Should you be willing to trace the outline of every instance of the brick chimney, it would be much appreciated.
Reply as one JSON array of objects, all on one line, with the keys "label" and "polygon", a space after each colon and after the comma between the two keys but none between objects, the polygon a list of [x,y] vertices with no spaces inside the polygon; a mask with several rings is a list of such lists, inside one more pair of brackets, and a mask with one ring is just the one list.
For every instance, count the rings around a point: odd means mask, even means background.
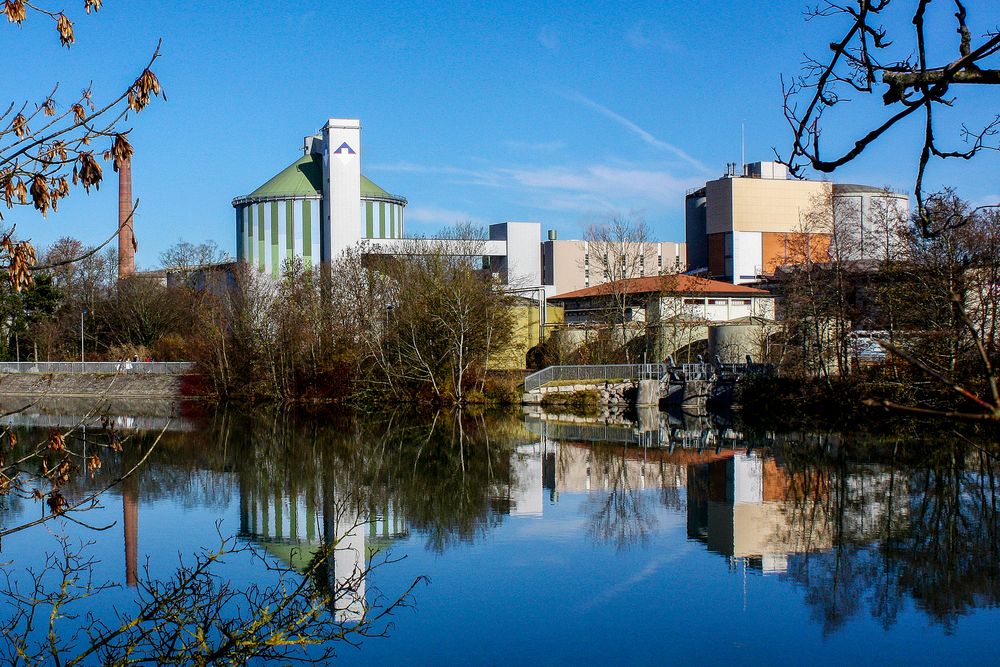
[{"label": "brick chimney", "polygon": [[118,225],[118,278],[122,279],[134,273],[135,269],[134,257],[135,253],[134,228],[132,214],[132,190],[131,167],[130,159],[124,159],[118,167],[119,182]]}]

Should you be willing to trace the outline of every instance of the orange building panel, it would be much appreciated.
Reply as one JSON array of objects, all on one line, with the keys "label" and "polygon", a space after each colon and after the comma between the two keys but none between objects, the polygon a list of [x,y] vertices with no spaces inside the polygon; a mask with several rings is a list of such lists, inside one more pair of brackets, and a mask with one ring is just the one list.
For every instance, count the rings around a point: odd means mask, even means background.
[{"label": "orange building panel", "polygon": [[815,262],[829,261],[830,238],[829,234],[796,232],[763,232],[762,237],[762,258],[765,273],[773,273],[779,266],[805,263],[806,257]]}]

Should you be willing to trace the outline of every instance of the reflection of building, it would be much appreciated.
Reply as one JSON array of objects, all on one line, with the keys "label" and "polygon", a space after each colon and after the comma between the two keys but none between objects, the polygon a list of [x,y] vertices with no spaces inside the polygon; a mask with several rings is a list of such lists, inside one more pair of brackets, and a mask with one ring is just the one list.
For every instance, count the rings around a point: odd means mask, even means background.
[{"label": "reflection of building", "polygon": [[705,542],[710,550],[732,557],[745,558],[758,564],[766,572],[786,570],[788,554],[828,548],[832,545],[832,533],[826,521],[812,519],[818,514],[808,511],[813,502],[801,500],[796,504],[788,496],[791,489],[790,480],[772,459],[730,451],[724,452],[713,462],[690,465],[688,472],[688,536]]},{"label": "reflection of building", "polygon": [[668,460],[672,456],[689,456],[682,452],[670,456],[664,451],[629,447],[609,449],[599,449],[575,443],[559,442],[544,438],[536,443],[518,447],[511,459],[511,482],[507,492],[512,516],[542,516],[546,493],[554,500],[562,492],[603,492],[614,488],[632,491],[661,488],[681,488],[685,485],[686,463],[675,463]]},{"label": "reflection of building", "polygon": [[511,503],[510,515],[515,516],[542,516],[543,510],[543,455],[541,443],[518,446],[511,458],[511,484],[509,492]]},{"label": "reflection of building", "polygon": [[684,487],[686,474],[685,466],[663,460],[660,452],[649,453],[649,458],[643,458],[643,449],[633,448],[616,450],[612,456],[595,456],[595,448],[569,443],[552,443],[555,453],[553,459],[553,488],[556,493],[573,492],[606,491],[622,479],[627,480],[631,488],[638,491],[646,489]]},{"label": "reflection of building", "polygon": [[240,506],[240,535],[262,546],[268,553],[300,571],[308,567],[322,547],[333,547],[333,557],[326,562],[327,584],[337,603],[336,613],[338,621],[359,620],[366,610],[364,576],[370,554],[393,540],[408,535],[405,519],[392,505],[372,512],[361,511],[351,499],[337,497],[337,493],[318,491],[300,493],[294,496],[262,494],[254,490],[241,489]]}]

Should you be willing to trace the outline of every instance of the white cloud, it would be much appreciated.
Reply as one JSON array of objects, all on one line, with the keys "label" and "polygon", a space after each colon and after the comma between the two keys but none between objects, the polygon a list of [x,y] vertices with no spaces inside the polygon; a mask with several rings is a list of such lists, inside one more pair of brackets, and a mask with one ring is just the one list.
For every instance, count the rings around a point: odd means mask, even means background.
[{"label": "white cloud", "polygon": [[[501,193],[513,209],[526,208],[567,213],[596,219],[627,211],[659,211],[679,208],[685,192],[704,183],[704,178],[677,175],[660,167],[626,162],[573,165],[553,165],[533,167],[500,165],[474,170],[456,167],[399,163],[374,167],[376,169],[439,175],[449,184],[487,188]],[[447,225],[466,220],[481,223],[484,218],[468,211],[412,204],[406,209],[409,222]]]},{"label": "white cloud", "polygon": [[602,208],[621,208],[636,199],[661,204],[677,204],[686,190],[700,184],[700,178],[679,178],[667,172],[633,167],[627,168],[602,164],[593,164],[579,169],[563,167],[504,169],[500,171],[516,183],[528,189],[553,190],[590,197],[593,201],[603,203]]},{"label": "white cloud", "polygon": [[555,52],[559,50],[561,45],[559,37],[555,30],[549,26],[543,26],[537,36],[538,42],[545,48],[551,51]]},{"label": "white cloud", "polygon": [[639,137],[642,141],[655,148],[667,151],[703,173],[711,172],[704,164],[679,147],[658,138],[632,121],[576,91],[571,91],[565,95],[566,99],[587,107],[612,120]]},{"label": "white cloud", "polygon": [[637,50],[646,50],[669,51],[674,50],[676,46],[666,29],[661,25],[645,21],[641,21],[631,25],[625,32],[625,40],[628,45]]},{"label": "white cloud", "polygon": [[516,141],[505,141],[504,145],[511,149],[519,151],[538,152],[554,152],[560,150],[566,146],[566,142],[557,140],[556,141],[538,142]]}]

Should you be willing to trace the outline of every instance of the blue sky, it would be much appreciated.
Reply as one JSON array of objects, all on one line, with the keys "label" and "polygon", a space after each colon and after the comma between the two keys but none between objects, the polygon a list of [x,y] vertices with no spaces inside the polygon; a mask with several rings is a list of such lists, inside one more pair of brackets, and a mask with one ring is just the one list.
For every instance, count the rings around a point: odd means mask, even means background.
[{"label": "blue sky", "polygon": [[[458,221],[538,220],[565,238],[581,237],[586,226],[618,213],[643,218],[659,240],[683,240],[683,193],[723,173],[726,163],[740,161],[740,126],[745,124],[747,161],[767,159],[790,140],[782,113],[780,76],[798,73],[804,51],[819,55],[837,31],[833,22],[804,21],[801,2],[503,3],[338,3],[317,1],[170,2],[106,0],[97,16],[76,12],[77,44],[70,50],[60,48],[50,25],[35,17],[21,28],[0,26],[0,49],[34,54],[5,71],[5,96],[40,100],[55,81],[62,81],[64,99],[93,79],[97,100],[130,83],[161,36],[164,56],[155,69],[169,97],[129,120],[134,148],[134,193],[142,200],[136,223],[140,265],[155,266],[160,251],[181,238],[195,242],[213,239],[232,253],[235,233],[231,199],[251,191],[299,156],[302,137],[317,130],[328,117],[358,117],[363,123],[363,171],[385,189],[408,197],[407,232],[425,234]],[[43,245],[67,234],[95,244],[115,229],[116,181],[111,177],[99,193],[73,196],[45,220],[26,209],[5,214],[22,234]],[[831,178],[911,190],[916,153],[906,148],[920,128],[913,123]],[[959,186],[960,194],[979,204],[999,194],[1000,154],[991,153],[972,163],[936,169],[934,182]],[[827,128],[824,140],[843,147],[881,108],[859,102],[843,110]],[[996,114],[996,93],[959,90],[962,113],[974,120]],[[973,28],[989,29],[982,22],[990,2],[969,2]],[[947,121],[939,133],[957,138],[958,121]],[[951,45],[951,24],[935,40]]]}]

